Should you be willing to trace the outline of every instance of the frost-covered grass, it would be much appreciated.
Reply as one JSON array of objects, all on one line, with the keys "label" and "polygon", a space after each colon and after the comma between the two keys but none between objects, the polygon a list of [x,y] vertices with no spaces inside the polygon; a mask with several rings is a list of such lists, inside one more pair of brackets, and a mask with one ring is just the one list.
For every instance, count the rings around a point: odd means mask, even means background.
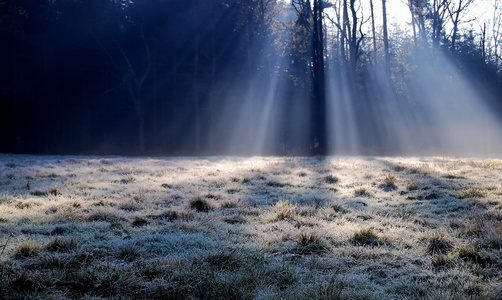
[{"label": "frost-covered grass", "polygon": [[502,161],[490,159],[374,157],[260,157],[244,158],[222,157],[180,158],[113,158],[57,157],[0,155],[0,298],[66,299],[71,298],[95,299],[108,298],[184,299],[495,299],[502,294]]}]

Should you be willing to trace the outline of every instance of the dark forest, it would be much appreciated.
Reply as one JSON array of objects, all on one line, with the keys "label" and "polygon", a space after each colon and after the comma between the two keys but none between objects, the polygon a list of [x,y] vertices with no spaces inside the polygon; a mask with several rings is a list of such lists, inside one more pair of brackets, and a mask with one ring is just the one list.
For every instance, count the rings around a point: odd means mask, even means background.
[{"label": "dark forest", "polygon": [[502,86],[500,47],[500,7],[496,6],[488,22],[473,20],[468,11],[477,1],[443,1],[409,0],[407,23],[399,24],[387,21],[391,16],[377,0],[362,4],[353,0],[296,0],[290,1],[266,0],[143,0],[131,1],[89,0],[60,1],[8,0],[0,4],[0,153],[60,154],[182,155],[267,154],[285,155],[340,154],[470,153],[481,149],[493,154],[502,149],[496,140],[501,136]]}]

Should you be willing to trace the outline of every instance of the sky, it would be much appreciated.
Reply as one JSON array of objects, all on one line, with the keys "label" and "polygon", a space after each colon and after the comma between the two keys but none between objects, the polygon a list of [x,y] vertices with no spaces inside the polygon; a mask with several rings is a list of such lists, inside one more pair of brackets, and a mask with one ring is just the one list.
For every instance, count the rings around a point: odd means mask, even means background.
[{"label": "sky", "polygon": [[[411,15],[407,5],[407,0],[387,0],[387,15],[389,27],[393,27],[394,25],[398,25],[403,29],[407,30],[410,29],[408,25],[411,23]],[[474,28],[482,26],[483,22],[489,23],[492,18],[493,4],[495,0],[474,0],[474,2],[469,9],[469,15],[473,17],[468,19],[473,20],[464,25],[475,27]],[[381,0],[373,0],[376,22],[381,25],[382,13]],[[363,9],[367,10],[364,14],[365,18],[369,18],[370,14],[369,9],[369,0],[358,0],[363,5]]]},{"label": "sky", "polygon": [[[389,25],[394,23],[402,25],[409,24],[411,21],[411,15],[407,6],[407,0],[387,0],[388,19]],[[475,0],[468,10],[470,15],[474,17],[469,19],[474,20],[466,26],[478,26],[478,24],[483,24],[483,22],[488,22],[492,19],[493,4],[494,0]],[[381,1],[375,0],[375,6],[381,9]],[[362,0],[363,4],[368,0]]]}]

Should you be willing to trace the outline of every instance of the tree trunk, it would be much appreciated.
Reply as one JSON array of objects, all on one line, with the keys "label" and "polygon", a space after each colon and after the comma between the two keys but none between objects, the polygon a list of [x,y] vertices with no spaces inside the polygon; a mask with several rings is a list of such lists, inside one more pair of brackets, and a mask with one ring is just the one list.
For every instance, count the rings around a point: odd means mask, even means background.
[{"label": "tree trunk", "polygon": [[454,53],[456,52],[456,42],[458,30],[459,20],[460,14],[462,10],[462,0],[459,0],[458,9],[454,12],[454,16],[452,21],[453,25],[453,29],[451,45],[451,52]]},{"label": "tree trunk", "polygon": [[216,101],[215,97],[216,67],[217,63],[216,48],[215,33],[214,29],[215,23],[213,20],[211,28],[211,75],[209,97],[209,127],[208,148],[211,155],[215,150],[215,143],[214,139],[215,135],[215,101]]},{"label": "tree trunk", "polygon": [[[200,153],[201,146],[200,127],[200,111],[198,82],[199,72],[199,40],[198,31],[196,28],[194,35],[194,52],[193,75],[193,95],[194,117],[194,149],[197,154]],[[194,10],[194,23],[198,25],[198,8],[196,3]]]},{"label": "tree trunk", "polygon": [[418,46],[416,29],[416,25],[415,14],[413,6],[411,0],[408,0],[408,5],[411,15],[411,24],[413,33],[413,37],[415,48],[419,47]]},{"label": "tree trunk", "polygon": [[358,26],[357,19],[357,12],[355,6],[355,0],[350,0],[350,8],[352,19],[351,33],[350,36],[349,41],[350,61],[350,65],[352,74],[354,75],[356,74],[357,62],[357,24]]},{"label": "tree trunk", "polygon": [[314,154],[326,154],[327,149],[326,126],[326,120],[325,111],[326,107],[325,92],[324,48],[323,35],[322,6],[320,0],[314,0],[313,17],[313,97],[313,125],[313,148]]},{"label": "tree trunk", "polygon": [[138,140],[139,148],[141,153],[144,153],[145,149],[145,130],[144,126],[145,122],[144,114],[142,111],[138,113]]},{"label": "tree trunk", "polygon": [[385,67],[386,79],[389,80],[389,84],[390,82],[391,75],[390,68],[390,58],[389,43],[388,38],[387,21],[386,0],[382,0],[383,25],[383,35],[384,47],[385,63]]},{"label": "tree trunk", "polygon": [[348,32],[349,24],[347,8],[347,0],[343,0],[342,25],[341,27],[342,33],[340,37],[340,41],[341,45],[340,44],[341,57],[341,61],[346,65],[347,58],[346,51],[347,37],[349,33]]},{"label": "tree trunk", "polygon": [[486,61],[486,23],[484,23],[483,26],[482,37],[481,42],[482,56],[485,63]]},{"label": "tree trunk", "polygon": [[375,28],[374,11],[373,2],[374,1],[370,0],[370,6],[372,30],[372,34],[373,50],[373,55],[374,59],[373,64],[376,65],[377,63],[377,53],[376,34]]}]

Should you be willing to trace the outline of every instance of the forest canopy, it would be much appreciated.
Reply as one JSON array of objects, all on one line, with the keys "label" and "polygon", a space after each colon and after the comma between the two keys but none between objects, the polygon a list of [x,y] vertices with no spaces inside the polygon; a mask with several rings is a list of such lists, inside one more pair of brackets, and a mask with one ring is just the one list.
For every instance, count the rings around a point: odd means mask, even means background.
[{"label": "forest canopy", "polygon": [[323,0],[135,0],[50,0],[7,0],[0,3],[0,102],[0,153],[69,154],[212,155],[219,154],[401,154],[416,153],[467,154],[482,150],[488,153],[500,153],[502,102],[502,61],[500,45],[502,32],[502,0],[489,0],[491,9],[481,20],[471,12],[481,0],[403,0],[408,15],[403,23],[391,22],[390,1]]}]

